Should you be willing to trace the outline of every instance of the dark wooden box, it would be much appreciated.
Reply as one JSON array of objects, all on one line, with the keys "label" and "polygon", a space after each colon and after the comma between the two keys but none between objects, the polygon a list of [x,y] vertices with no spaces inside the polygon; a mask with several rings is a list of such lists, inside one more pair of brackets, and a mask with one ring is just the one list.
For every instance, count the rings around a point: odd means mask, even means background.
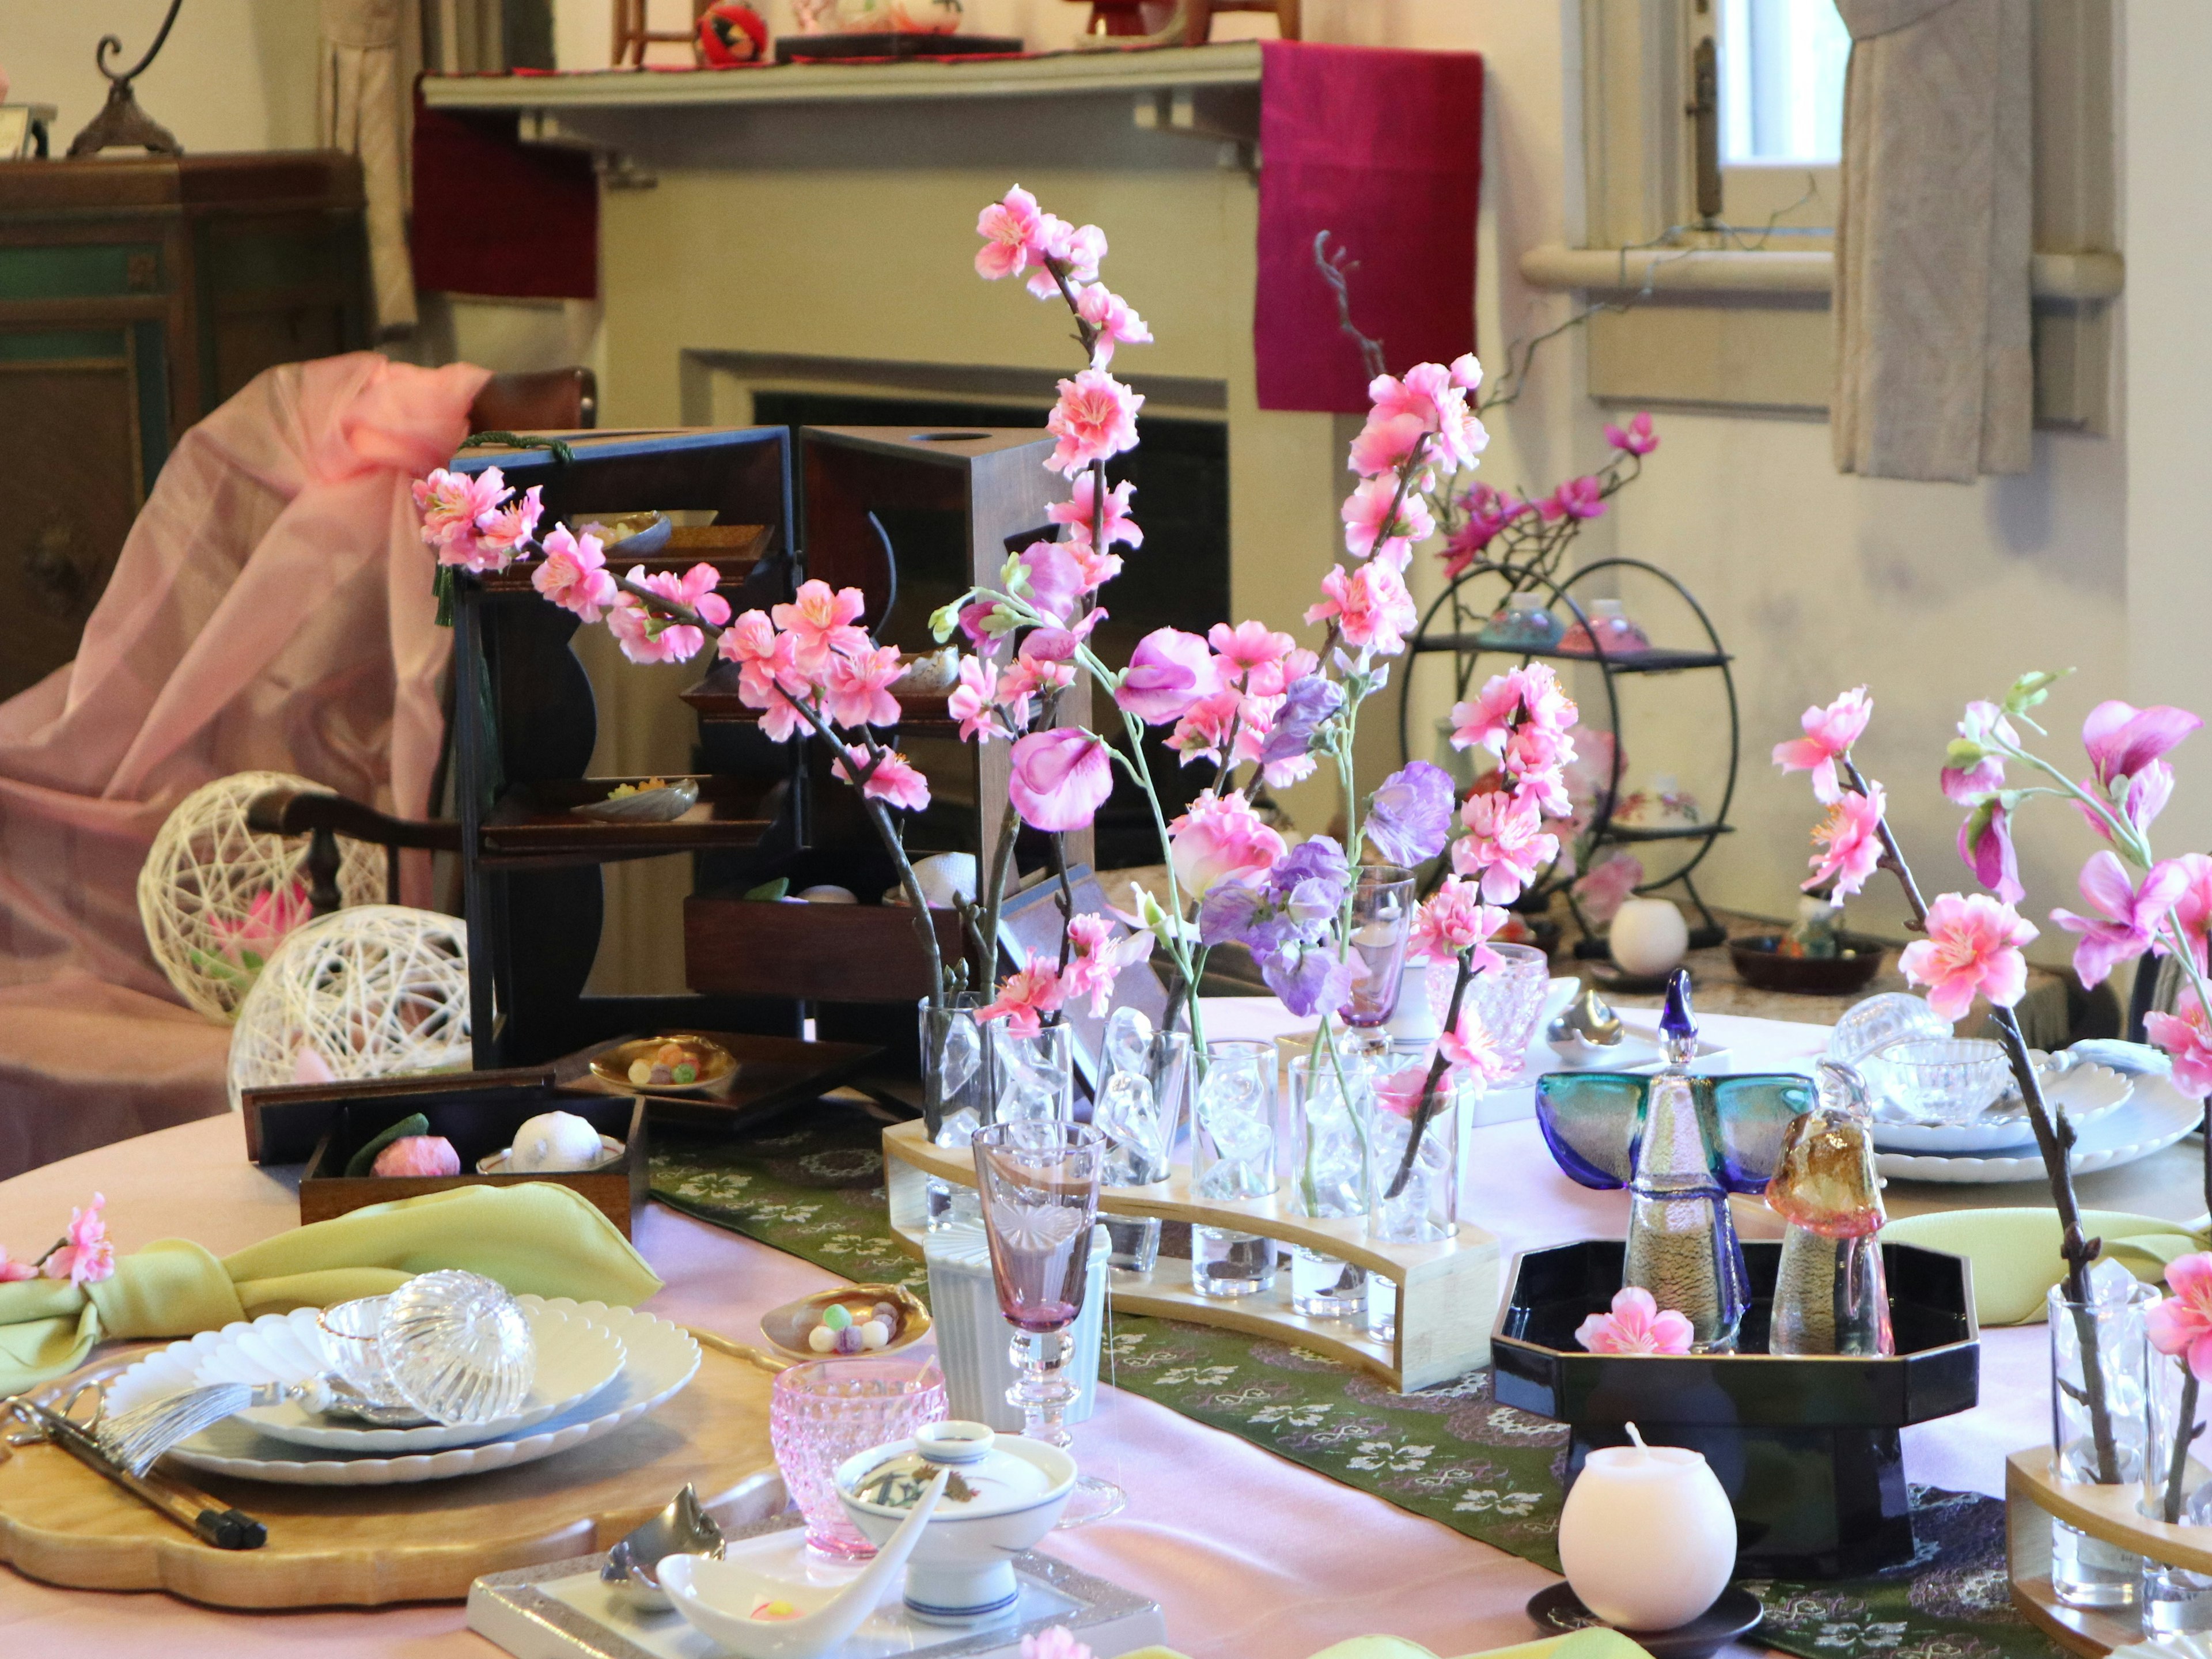
[{"label": "dark wooden box", "polygon": [[[328,1127],[303,1174],[299,1189],[301,1224],[329,1219],[367,1206],[470,1185],[507,1186],[534,1182],[554,1182],[582,1194],[629,1237],[635,1216],[648,1200],[647,1102],[644,1097],[592,1096],[545,1088],[494,1092],[459,1090],[345,1101],[334,1106]],[[477,1160],[509,1146],[515,1131],[529,1116],[556,1109],[569,1112],[626,1144],[623,1158],[603,1170],[572,1174],[485,1176],[475,1172]],[[343,1173],[354,1152],[394,1123],[418,1111],[428,1119],[428,1133],[453,1142],[463,1172],[449,1177],[348,1177]]]}]

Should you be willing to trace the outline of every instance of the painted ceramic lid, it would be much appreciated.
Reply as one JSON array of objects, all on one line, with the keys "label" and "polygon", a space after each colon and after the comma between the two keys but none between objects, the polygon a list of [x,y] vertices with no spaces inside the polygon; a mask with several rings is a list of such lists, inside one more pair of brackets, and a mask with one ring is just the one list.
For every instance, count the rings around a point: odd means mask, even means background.
[{"label": "painted ceramic lid", "polygon": [[1058,1483],[1039,1463],[995,1445],[996,1434],[985,1424],[955,1419],[923,1425],[910,1442],[895,1443],[854,1461],[860,1472],[845,1480],[844,1493],[852,1502],[878,1512],[897,1513],[911,1509],[941,1468],[951,1471],[937,1512],[944,1518],[978,1518],[1026,1510],[1050,1496]]}]

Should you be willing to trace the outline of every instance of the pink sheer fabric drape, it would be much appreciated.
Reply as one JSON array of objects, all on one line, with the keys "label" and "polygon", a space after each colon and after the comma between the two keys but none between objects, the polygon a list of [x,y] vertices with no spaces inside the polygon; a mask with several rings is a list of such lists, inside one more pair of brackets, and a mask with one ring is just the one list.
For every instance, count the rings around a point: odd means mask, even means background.
[{"label": "pink sheer fabric drape", "polygon": [[[255,768],[293,772],[392,811],[422,814],[443,733],[438,685],[451,637],[434,625],[431,562],[415,530],[408,481],[449,457],[466,432],[468,407],[489,373],[465,364],[425,371],[364,352],[269,370],[185,434],[164,466],[86,629],[77,660],[0,707],[0,1174],[133,1131],[129,1124],[82,1122],[83,1139],[63,1123],[101,1073],[125,1085],[149,1074],[174,1080],[152,1093],[137,1127],[221,1109],[223,1030],[176,1018],[175,1000],[143,943],[134,883],[155,832],[181,797],[211,779]],[[151,1052],[91,1055],[58,1048],[42,1010],[96,1016],[111,1040],[142,1012]],[[198,1109],[155,1110],[157,1098],[195,1094]],[[48,1061],[73,1055],[82,1063],[58,1075]]]}]

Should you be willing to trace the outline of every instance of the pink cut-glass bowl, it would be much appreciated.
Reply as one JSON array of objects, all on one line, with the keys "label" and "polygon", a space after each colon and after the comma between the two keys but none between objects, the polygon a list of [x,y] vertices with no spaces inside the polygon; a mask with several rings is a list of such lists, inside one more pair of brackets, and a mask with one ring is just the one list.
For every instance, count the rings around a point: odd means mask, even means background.
[{"label": "pink cut-glass bowl", "polygon": [[770,1435],[774,1455],[789,1492],[805,1518],[805,1541],[814,1549],[839,1560],[872,1557],[876,1547],[848,1519],[832,1478],[839,1464],[861,1450],[910,1437],[921,1425],[946,1419],[948,1412],[945,1378],[933,1354],[919,1358],[868,1356],[827,1358],[793,1366],[777,1375],[772,1387]]}]

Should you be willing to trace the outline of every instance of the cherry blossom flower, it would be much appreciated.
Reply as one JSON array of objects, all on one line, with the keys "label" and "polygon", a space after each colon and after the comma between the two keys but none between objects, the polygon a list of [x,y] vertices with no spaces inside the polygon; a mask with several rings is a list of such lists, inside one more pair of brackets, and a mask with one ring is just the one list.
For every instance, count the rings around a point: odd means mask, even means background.
[{"label": "cherry blossom flower", "polygon": [[962,739],[986,744],[994,738],[1006,733],[993,716],[999,692],[999,672],[995,664],[984,655],[970,654],[962,657],[958,684],[948,696],[948,714],[958,723]]},{"label": "cherry blossom flower", "polygon": [[[1068,526],[1068,541],[1090,546],[1097,504],[1094,474],[1085,471],[1074,477],[1069,501],[1048,507],[1048,521]],[[1126,480],[1112,487],[1105,495],[1103,542],[1105,549],[1121,543],[1136,549],[1143,544],[1143,531],[1128,514],[1133,485]]]},{"label": "cherry blossom flower", "polygon": [[435,468],[425,477],[412,483],[412,499],[423,520],[420,533],[425,544],[441,550],[454,540],[472,538],[480,520],[494,514],[509,493],[500,469],[493,465],[475,475]]},{"label": "cherry blossom flower", "polygon": [[1368,844],[1388,862],[1408,867],[1415,866],[1441,852],[1449,838],[1455,792],[1450,775],[1431,763],[1415,761],[1387,777],[1370,799],[1364,830]]},{"label": "cherry blossom flower", "polygon": [[1534,663],[1492,678],[1473,700],[1459,702],[1451,711],[1453,747],[1462,750],[1479,746],[1503,757],[1517,728],[1525,724],[1562,734],[1578,721],[1578,708],[1560,687],[1556,674],[1547,664]]},{"label": "cherry blossom flower", "polygon": [[[1472,466],[1487,443],[1487,431],[1466,404],[1467,386],[1452,368],[1434,362],[1415,365],[1401,379],[1384,374],[1371,380],[1368,389],[1371,406],[1367,429],[1399,429],[1412,422],[1416,438],[1422,434],[1435,434],[1437,458],[1455,471]],[[1479,364],[1472,372],[1479,378]]]},{"label": "cherry blossom flower", "polygon": [[1691,1321],[1678,1310],[1661,1310],[1650,1291],[1632,1285],[1615,1293],[1609,1313],[1589,1315],[1577,1329],[1577,1342],[1593,1353],[1662,1355],[1688,1354],[1695,1335]]},{"label": "cherry blossom flower", "polygon": [[1093,351],[1093,364],[1102,369],[1110,364],[1117,343],[1152,343],[1154,338],[1144,319],[1121,298],[1097,283],[1081,289],[1076,307],[1079,317],[1098,331]]},{"label": "cherry blossom flower", "polygon": [[1509,523],[1531,510],[1528,504],[1486,483],[1479,483],[1462,499],[1463,523],[1449,536],[1443,551],[1445,577],[1454,579],[1468,568]]},{"label": "cherry blossom flower", "polygon": [[848,748],[843,757],[832,762],[832,773],[841,781],[851,782],[865,770],[868,774],[861,787],[864,798],[884,801],[886,805],[918,811],[927,807],[931,796],[926,776],[899,751],[884,750],[873,760],[873,769],[870,772],[871,757],[864,749]]},{"label": "cherry blossom flower", "polygon": [[1112,990],[1120,973],[1126,968],[1150,959],[1154,942],[1151,932],[1139,929],[1115,940],[1111,920],[1086,913],[1070,918],[1066,929],[1073,947],[1061,983],[1066,997],[1088,996],[1091,1016],[1102,1018],[1110,1009]]},{"label": "cherry blossom flower", "polygon": [[[625,656],[637,663],[683,662],[696,655],[705,645],[705,635],[700,628],[647,614],[642,602],[623,592],[606,620]],[[648,575],[643,564],[633,566],[626,579],[719,626],[729,622],[731,612],[727,602],[714,591],[720,578],[714,565],[701,562],[680,577],[670,571]]]},{"label": "cherry blossom flower", "polygon": [[872,650],[834,656],[824,680],[827,711],[831,720],[843,726],[868,725],[887,728],[899,724],[901,706],[889,688],[908,671],[896,646],[884,646]]},{"label": "cherry blossom flower", "polygon": [[1502,1054],[1477,1008],[1470,1001],[1462,1006],[1457,1024],[1440,1034],[1437,1047],[1448,1063],[1450,1079],[1459,1085],[1473,1085],[1479,1096],[1490,1083],[1498,1082],[1518,1069],[1520,1057]]},{"label": "cherry blossom flower", "polygon": [[1845,692],[1825,708],[1808,708],[1800,719],[1804,736],[1777,744],[1772,751],[1772,762],[1787,772],[1809,770],[1816,800],[1832,805],[1843,790],[1837,760],[1847,754],[1869,721],[1873,707],[1864,685]]},{"label": "cherry blossom flower", "polygon": [[975,264],[978,274],[989,281],[1022,274],[1028,264],[1030,247],[1042,225],[1035,195],[1017,185],[1000,200],[981,210],[975,228],[986,245],[976,252]]},{"label": "cherry blossom flower", "polygon": [[1088,827],[1112,790],[1112,763],[1105,743],[1094,733],[1075,727],[1062,727],[1024,737],[1012,745],[1008,788],[1011,799],[1024,821],[1034,828],[1053,832]]},{"label": "cherry blossom flower", "polygon": [[1095,463],[1136,447],[1136,418],[1145,399],[1103,369],[1091,368],[1058,384],[1059,398],[1048,419],[1048,428],[1059,441],[1045,465],[1070,477]]},{"label": "cherry blossom flower", "polygon": [[1409,487],[1402,490],[1399,474],[1387,471],[1362,481],[1346,499],[1340,509],[1346,550],[1353,557],[1374,557],[1389,562],[1403,570],[1413,544],[1434,534],[1435,524],[1420,494]]},{"label": "cherry blossom flower", "polygon": [[544,559],[532,572],[532,585],[540,595],[591,624],[599,621],[605,611],[617,603],[620,594],[612,574],[605,570],[603,546],[599,538],[588,532],[578,537],[562,524],[547,534],[543,544]]},{"label": "cherry blossom flower", "polygon": [[1377,413],[1372,415],[1350,447],[1347,468],[1364,478],[1393,473],[1409,461],[1430,430],[1420,416],[1409,413],[1386,416]]},{"label": "cherry blossom flower", "polygon": [[2179,1013],[2151,1012],[2146,1017],[2146,1031],[2150,1042],[2171,1057],[2173,1084],[2187,1097],[2201,1099],[2212,1091],[2212,1030],[2209,1030],[2204,1009],[2191,994]]},{"label": "cherry blossom flower", "polygon": [[1030,952],[1025,967],[1008,975],[1000,985],[995,1000],[975,1012],[980,1023],[1005,1018],[1010,1033],[1021,1036],[1035,1036],[1042,1030],[1043,1015],[1057,1012],[1063,1006],[1066,994],[1055,965],[1042,954]]},{"label": "cherry blossom flower", "polygon": [[2090,759],[2095,784],[2109,796],[2117,781],[2134,778],[2202,726],[2202,720],[2187,711],[2163,705],[2140,709],[2116,699],[2099,704],[2085,719],[2081,739]]},{"label": "cherry blossom flower", "polygon": [[1584,520],[1602,515],[1605,511],[1601,485],[1595,477],[1587,476],[1563,482],[1552,495],[1535,503],[1540,514],[1546,522],[1554,522],[1571,517]]},{"label": "cherry blossom flower", "polygon": [[1263,744],[1272,734],[1273,699],[1245,697],[1231,687],[1194,702],[1180,718],[1167,739],[1167,746],[1180,755],[1185,766],[1202,758],[1234,766],[1260,761]]},{"label": "cherry blossom flower", "polygon": [[1859,893],[1877,868],[1884,850],[1879,835],[1886,804],[1885,792],[1880,783],[1869,782],[1867,792],[1845,791],[1813,834],[1814,843],[1821,848],[1809,861],[1815,872],[1801,885],[1808,892],[1832,883],[1829,896],[1832,906],[1839,908],[1846,896]]},{"label": "cherry blossom flower", "polygon": [[1020,1646],[1019,1659],[1093,1659],[1092,1650],[1076,1639],[1066,1626],[1053,1626],[1034,1636],[1023,1637]]},{"label": "cherry blossom flower", "polygon": [[1416,1064],[1376,1079],[1372,1085],[1377,1104],[1402,1118],[1411,1120],[1427,1086],[1430,1067],[1425,1064]]},{"label": "cherry blossom flower", "polygon": [[1057,262],[1071,289],[1097,280],[1099,266],[1108,251],[1105,233],[1097,225],[1075,226],[1049,212],[1040,214],[1038,225],[1030,240],[1027,258],[1037,268],[1025,282],[1028,291],[1040,300],[1050,300],[1060,291],[1048,263]]},{"label": "cherry blossom flower", "polygon": [[1391,656],[1403,650],[1406,635],[1418,624],[1418,612],[1398,571],[1386,562],[1370,562],[1348,573],[1342,565],[1334,566],[1322,584],[1325,599],[1307,610],[1304,618],[1310,623],[1334,620],[1341,638],[1352,647]]},{"label": "cherry blossom flower", "polygon": [[1509,919],[1504,909],[1481,903],[1479,885],[1449,875],[1418,909],[1411,927],[1407,957],[1413,962],[1455,960],[1464,951],[1474,950],[1474,967],[1480,969],[1498,966],[1502,961],[1486,945]]},{"label": "cherry blossom flower", "polygon": [[775,625],[793,637],[794,665],[802,673],[817,678],[826,673],[833,655],[853,650],[866,650],[872,644],[864,630],[854,625],[866,606],[864,594],[856,586],[834,591],[818,578],[802,584],[790,603],[775,605],[770,612]]},{"label": "cherry blossom flower", "polygon": [[2064,931],[2083,935],[2074,953],[2074,965],[2085,987],[2093,988],[2103,981],[2118,963],[2136,957],[2150,948],[2154,933],[2191,882],[2191,872],[2177,861],[2165,861],[2151,868],[2139,887],[2131,883],[2118,858],[2110,850],[2100,850],[2087,860],[2079,877],[2080,891],[2098,915],[2087,917],[2058,908],[2050,914]]},{"label": "cherry blossom flower", "polygon": [[1221,879],[1262,877],[1287,851],[1282,836],[1257,817],[1240,791],[1218,798],[1210,790],[1194,799],[1187,811],[1170,824],[1170,858],[1178,884],[1186,896],[1202,896]]},{"label": "cherry blossom flower", "polygon": [[2212,1253],[2198,1252],[2179,1258],[2166,1266],[2164,1277],[2171,1294],[2153,1303],[2144,1312],[2145,1332],[2152,1346],[2162,1354],[2184,1358],[2191,1374],[2201,1380],[2212,1380]]},{"label": "cherry blossom flower", "polygon": [[1113,696],[1118,706],[1148,724],[1162,724],[1180,719],[1197,702],[1217,694],[1220,688],[1220,672],[1205,640],[1174,628],[1162,628],[1145,635],[1132,652],[1129,665]]},{"label": "cherry blossom flower", "polygon": [[77,1288],[109,1279],[114,1273],[114,1252],[102,1214],[105,1195],[96,1192],[88,1208],[73,1208],[64,1239],[40,1264],[40,1272],[49,1279],[67,1279]]},{"label": "cherry blossom flower", "polygon": [[1481,896],[1488,902],[1504,905],[1517,897],[1535,876],[1559,855],[1558,836],[1543,830],[1541,816],[1536,803],[1501,792],[1476,793],[1462,806],[1462,821],[1469,833],[1452,845],[1453,868],[1462,875],[1480,876]]},{"label": "cherry blossom flower", "polygon": [[541,486],[532,486],[518,499],[479,519],[474,538],[477,562],[472,568],[504,568],[532,540],[542,514]]},{"label": "cherry blossom flower", "polygon": [[1221,676],[1248,691],[1266,696],[1285,692],[1291,677],[1287,670],[1297,645],[1291,635],[1269,629],[1263,623],[1250,619],[1232,627],[1225,623],[1214,623],[1206,636],[1213,650],[1221,655]]},{"label": "cherry blossom flower", "polygon": [[1073,664],[1066,659],[1042,653],[1034,647],[1036,629],[999,678],[998,701],[1019,724],[1026,724],[1031,700],[1041,694],[1050,695],[1072,685],[1075,672]]},{"label": "cherry blossom flower", "polygon": [[39,1267],[33,1263],[9,1259],[3,1249],[0,1249],[0,1284],[32,1279],[39,1277]]},{"label": "cherry blossom flower", "polygon": [[1659,440],[1654,432],[1651,418],[1648,412],[1639,412],[1631,420],[1626,428],[1608,422],[1603,428],[1604,438],[1616,450],[1639,456],[1649,454],[1659,447]]},{"label": "cherry blossom flower", "polygon": [[2008,905],[1988,895],[1942,894],[1929,906],[1926,937],[1905,946],[1899,964],[1909,984],[1929,988],[1927,1001],[1940,1017],[1955,1022],[1966,1015],[1978,993],[2001,1007],[2015,1005],[2027,988],[2027,964],[2021,948],[2038,936],[2039,931]]},{"label": "cherry blossom flower", "polygon": [[1573,884],[1573,893],[1586,914],[1596,921],[1609,922],[1645,876],[1641,861],[1632,854],[1617,852],[1578,878]]}]

